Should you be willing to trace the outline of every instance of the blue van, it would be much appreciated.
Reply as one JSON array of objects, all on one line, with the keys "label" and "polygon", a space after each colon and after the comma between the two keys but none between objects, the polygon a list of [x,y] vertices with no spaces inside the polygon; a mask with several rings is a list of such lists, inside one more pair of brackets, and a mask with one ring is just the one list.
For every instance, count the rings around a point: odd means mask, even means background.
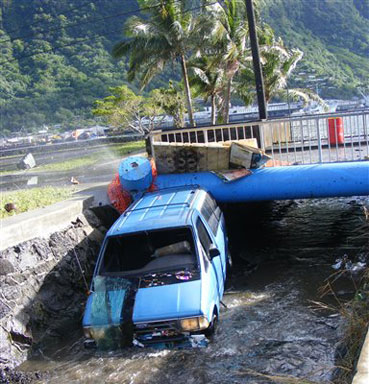
[{"label": "blue van", "polygon": [[124,340],[124,345],[132,343],[146,344],[182,340],[187,336],[194,334],[204,334],[208,336],[214,333],[220,310],[220,303],[223,295],[227,269],[230,264],[225,226],[223,214],[211,195],[201,188],[188,186],[165,189],[145,194],[128,208],[115,223],[105,237],[95,268],[90,295],[87,302],[83,320],[84,333],[88,339],[102,345],[105,340],[111,338]]}]

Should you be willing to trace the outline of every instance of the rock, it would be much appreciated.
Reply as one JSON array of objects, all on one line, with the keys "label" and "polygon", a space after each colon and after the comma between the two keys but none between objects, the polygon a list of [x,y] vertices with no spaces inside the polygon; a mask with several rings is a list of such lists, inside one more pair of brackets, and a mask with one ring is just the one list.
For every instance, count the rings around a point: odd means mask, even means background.
[{"label": "rock", "polygon": [[15,383],[26,384],[34,382],[35,380],[39,380],[41,378],[41,374],[38,372],[30,373],[30,374],[18,371],[9,367],[2,368],[0,368],[0,383],[3,384]]},{"label": "rock", "polygon": [[[1,301],[0,302],[0,319],[1,319],[7,315],[11,310],[11,307],[7,305]],[[1,337],[0,340],[2,340]]]},{"label": "rock", "polygon": [[8,275],[6,274],[15,272],[15,268],[13,266],[11,262],[5,259],[0,259],[0,275]]},{"label": "rock", "polygon": [[17,209],[17,208],[15,204],[10,202],[11,203],[7,203],[4,205],[4,209],[9,213],[13,211],[16,211]]},{"label": "rock", "polygon": [[80,183],[76,178],[72,176],[70,182],[75,185],[78,185]]}]

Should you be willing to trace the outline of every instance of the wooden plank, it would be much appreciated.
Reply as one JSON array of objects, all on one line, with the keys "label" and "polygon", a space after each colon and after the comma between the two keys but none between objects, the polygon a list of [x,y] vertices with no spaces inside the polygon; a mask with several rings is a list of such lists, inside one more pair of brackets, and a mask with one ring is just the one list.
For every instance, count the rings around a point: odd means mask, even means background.
[{"label": "wooden plank", "polygon": [[238,143],[242,145],[250,146],[251,147],[258,148],[257,138],[250,138],[248,139],[232,140],[224,142],[224,145],[231,146],[232,143],[234,142]]}]

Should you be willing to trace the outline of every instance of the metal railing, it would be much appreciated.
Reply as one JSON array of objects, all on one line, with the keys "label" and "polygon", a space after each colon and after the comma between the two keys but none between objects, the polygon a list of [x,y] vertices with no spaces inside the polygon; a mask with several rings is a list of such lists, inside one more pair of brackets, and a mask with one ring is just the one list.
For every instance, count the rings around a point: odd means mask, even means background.
[{"label": "metal railing", "polygon": [[306,116],[299,116],[265,121],[180,129],[164,131],[155,131],[152,135],[152,144],[167,143],[212,143],[248,139],[256,139],[258,146],[271,156],[275,165],[312,164],[316,163],[339,162],[364,160],[369,158],[369,110],[347,113],[335,113]]}]

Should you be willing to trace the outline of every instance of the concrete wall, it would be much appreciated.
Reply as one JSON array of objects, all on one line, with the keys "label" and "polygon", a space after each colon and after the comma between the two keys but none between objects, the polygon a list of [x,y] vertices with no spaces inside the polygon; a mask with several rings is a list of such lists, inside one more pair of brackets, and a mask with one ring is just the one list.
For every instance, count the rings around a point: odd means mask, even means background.
[{"label": "concrete wall", "polygon": [[88,208],[93,201],[93,197],[78,197],[63,201],[49,206],[10,217],[6,219],[0,220],[0,251],[36,237],[45,237],[65,227],[80,214],[83,210]]},{"label": "concrete wall", "polygon": [[361,353],[357,364],[356,371],[352,384],[368,384],[369,382],[369,331],[368,331],[362,347]]}]

